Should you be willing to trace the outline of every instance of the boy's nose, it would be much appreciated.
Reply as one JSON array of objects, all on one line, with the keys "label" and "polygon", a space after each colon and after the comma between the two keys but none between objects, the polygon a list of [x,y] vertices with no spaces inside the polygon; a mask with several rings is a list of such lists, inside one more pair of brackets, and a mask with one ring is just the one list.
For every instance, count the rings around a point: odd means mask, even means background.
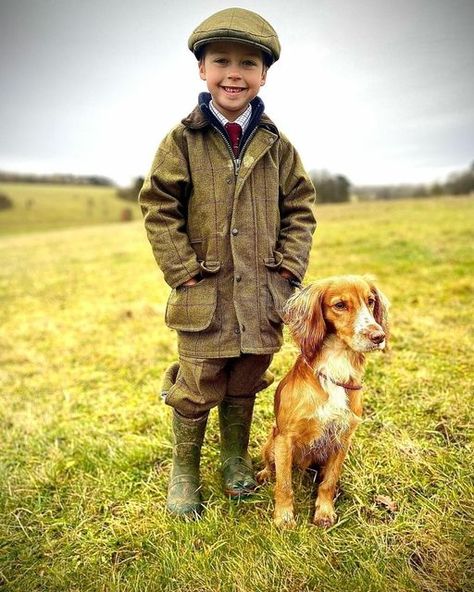
[{"label": "boy's nose", "polygon": [[228,77],[234,79],[241,78],[240,70],[237,68],[231,67],[228,73]]}]

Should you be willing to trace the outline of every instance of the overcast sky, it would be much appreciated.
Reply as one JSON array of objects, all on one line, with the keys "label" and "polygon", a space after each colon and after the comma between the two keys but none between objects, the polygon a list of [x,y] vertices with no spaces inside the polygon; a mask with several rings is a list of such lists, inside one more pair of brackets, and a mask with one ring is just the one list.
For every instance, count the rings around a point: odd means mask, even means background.
[{"label": "overcast sky", "polygon": [[123,184],[148,171],[157,145],[167,131],[192,110],[205,84],[198,77],[196,60],[187,48],[187,38],[195,26],[215,11],[237,5],[261,13],[278,32],[282,46],[281,59],[270,69],[266,86],[260,91],[268,114],[296,146],[306,167],[344,174],[355,184],[443,180],[450,171],[466,168],[474,158],[474,0],[270,0],[253,1],[135,0],[0,0],[0,169],[41,173],[60,172],[106,175]]}]

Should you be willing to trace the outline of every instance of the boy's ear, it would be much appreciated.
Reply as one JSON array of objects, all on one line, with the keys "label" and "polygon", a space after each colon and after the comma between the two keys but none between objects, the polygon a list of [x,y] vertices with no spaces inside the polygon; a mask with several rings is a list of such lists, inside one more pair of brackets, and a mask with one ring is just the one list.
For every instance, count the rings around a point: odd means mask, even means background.
[{"label": "boy's ear", "polygon": [[205,68],[204,59],[200,59],[198,63],[199,74],[201,79],[202,80],[206,80],[206,75]]},{"label": "boy's ear", "polygon": [[263,69],[262,74],[260,85],[260,86],[264,86],[266,81],[267,74],[268,68],[264,65]]}]

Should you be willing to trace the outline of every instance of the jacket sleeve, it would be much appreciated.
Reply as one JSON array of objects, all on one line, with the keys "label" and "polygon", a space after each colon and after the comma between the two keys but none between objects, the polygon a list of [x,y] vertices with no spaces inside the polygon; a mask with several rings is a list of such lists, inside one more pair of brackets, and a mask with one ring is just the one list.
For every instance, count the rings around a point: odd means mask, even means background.
[{"label": "jacket sleeve", "polygon": [[300,158],[295,149],[283,135],[281,139],[280,174],[279,190],[280,194],[280,231],[277,244],[277,249],[283,256],[281,267],[291,272],[299,281],[303,280],[308,264],[312,241],[312,236],[316,227],[316,220],[314,210],[316,194],[313,184],[303,166]]},{"label": "jacket sleeve", "polygon": [[186,228],[187,202],[191,189],[191,182],[182,134],[182,127],[177,126],[164,138],[157,151],[150,172],[146,178],[138,198],[144,218],[145,227],[156,260],[164,275],[165,280],[173,289],[200,272],[200,267],[195,253],[189,241]]}]

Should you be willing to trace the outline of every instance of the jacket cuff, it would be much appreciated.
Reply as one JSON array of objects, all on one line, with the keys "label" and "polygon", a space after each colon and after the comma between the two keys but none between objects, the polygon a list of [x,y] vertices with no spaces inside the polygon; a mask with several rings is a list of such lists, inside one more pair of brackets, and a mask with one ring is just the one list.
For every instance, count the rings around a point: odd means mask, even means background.
[{"label": "jacket cuff", "polygon": [[304,272],[301,272],[301,270],[292,265],[292,262],[287,260],[284,256],[283,259],[280,265],[280,268],[283,268],[290,272],[296,278],[299,283],[301,283],[304,277]]}]

